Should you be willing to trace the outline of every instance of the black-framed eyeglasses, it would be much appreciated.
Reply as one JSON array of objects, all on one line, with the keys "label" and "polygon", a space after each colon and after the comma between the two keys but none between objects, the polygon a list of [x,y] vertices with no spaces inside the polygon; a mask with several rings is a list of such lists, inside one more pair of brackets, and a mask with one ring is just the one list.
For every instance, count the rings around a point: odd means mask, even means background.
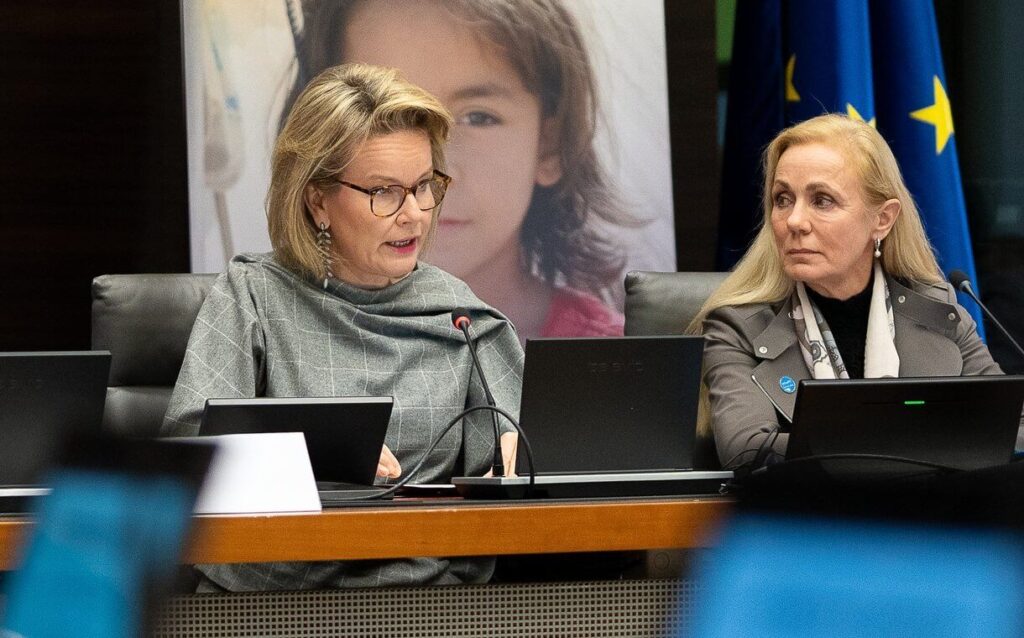
[{"label": "black-framed eyeglasses", "polygon": [[397,213],[404,203],[407,195],[412,194],[420,210],[426,211],[435,209],[442,201],[452,178],[438,170],[434,170],[432,176],[422,180],[411,187],[397,184],[367,188],[336,178],[334,180],[342,185],[363,193],[369,195],[371,213],[378,217],[388,217]]}]

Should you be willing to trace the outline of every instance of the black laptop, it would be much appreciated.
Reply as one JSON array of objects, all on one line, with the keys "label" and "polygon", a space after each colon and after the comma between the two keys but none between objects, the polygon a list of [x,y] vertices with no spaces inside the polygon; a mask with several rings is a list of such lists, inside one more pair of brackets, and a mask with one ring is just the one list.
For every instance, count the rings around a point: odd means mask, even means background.
[{"label": "black laptop", "polygon": [[368,488],[372,490],[377,468],[393,405],[393,397],[330,397],[326,398],[268,398],[234,399],[212,398],[207,400],[200,429],[200,435],[218,435],[246,433],[303,432],[312,468],[322,501],[342,500],[350,495],[365,494]]},{"label": "black laptop", "polygon": [[[733,473],[692,471],[694,446],[704,340],[698,336],[638,336],[599,338],[540,339],[528,340],[519,421],[528,437],[535,457],[537,491],[548,496],[614,496],[704,493],[715,493]],[[525,451],[520,447],[517,478],[491,480],[518,489],[527,483]],[[488,483],[469,477],[459,477],[457,485],[482,486]]]},{"label": "black laptop", "polygon": [[101,432],[111,357],[108,351],[80,351],[76,352],[40,352],[0,353],[0,511],[18,511],[23,509],[23,499],[46,492],[42,487],[47,471],[57,459],[65,442],[75,437],[97,435]]},{"label": "black laptop", "polygon": [[908,469],[926,469],[930,466],[968,470],[1004,464],[1012,459],[1024,400],[1024,376],[991,376],[833,380],[802,380],[799,385],[785,460],[837,455],[865,455],[863,460],[870,461],[869,454],[890,457],[888,464],[891,470],[902,463]]}]

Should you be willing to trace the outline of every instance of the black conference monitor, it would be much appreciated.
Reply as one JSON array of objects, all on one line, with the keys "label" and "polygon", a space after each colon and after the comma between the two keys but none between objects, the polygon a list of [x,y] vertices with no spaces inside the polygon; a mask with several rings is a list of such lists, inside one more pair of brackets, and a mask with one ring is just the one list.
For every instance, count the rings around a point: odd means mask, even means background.
[{"label": "black conference monitor", "polygon": [[393,405],[393,397],[332,397],[328,398],[293,398],[207,399],[200,435],[218,435],[248,433],[299,432],[304,434],[314,477],[319,482],[338,482],[368,485],[373,484]]},{"label": "black conference monitor", "polygon": [[839,380],[804,380],[800,382],[786,457],[787,461],[804,457],[840,454],[883,455],[966,470],[1005,464],[1012,458],[1024,400],[1024,376],[973,376],[964,377],[902,378]]},{"label": "black conference monitor", "polygon": [[[536,339],[527,342],[520,420],[533,448],[537,473],[617,472],[691,469],[692,465],[704,338],[689,336],[640,336],[604,338]],[[519,473],[525,472],[524,454],[519,453]]]},{"label": "black conference monitor", "polygon": [[73,437],[100,434],[111,358],[107,351],[83,351],[79,352],[44,352],[0,353],[0,486],[39,485],[48,467],[55,462],[64,442]]}]

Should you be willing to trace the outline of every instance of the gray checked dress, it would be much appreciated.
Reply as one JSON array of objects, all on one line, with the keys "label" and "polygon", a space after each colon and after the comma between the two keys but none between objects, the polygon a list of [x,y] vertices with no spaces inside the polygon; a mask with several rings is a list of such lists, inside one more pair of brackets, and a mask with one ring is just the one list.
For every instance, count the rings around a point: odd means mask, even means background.
[{"label": "gray checked dress", "polygon": [[[394,396],[395,403],[385,441],[407,472],[446,423],[465,407],[485,403],[463,335],[451,326],[450,311],[457,306],[470,309],[479,357],[498,406],[517,415],[524,353],[513,327],[504,316],[478,299],[464,282],[435,267],[421,263],[407,278],[380,290],[362,290],[332,279],[326,290],[279,265],[270,254],[243,254],[234,258],[212,288],[198,316],[162,428],[164,436],[197,435],[206,398],[358,396]],[[494,570],[492,558],[418,558],[405,560],[251,564],[198,566],[214,590],[247,591],[485,582]],[[443,482],[457,470],[473,475],[485,473],[493,445],[493,430],[487,413],[475,413],[451,430],[428,460],[416,482]],[[455,468],[461,454],[464,468]]]}]

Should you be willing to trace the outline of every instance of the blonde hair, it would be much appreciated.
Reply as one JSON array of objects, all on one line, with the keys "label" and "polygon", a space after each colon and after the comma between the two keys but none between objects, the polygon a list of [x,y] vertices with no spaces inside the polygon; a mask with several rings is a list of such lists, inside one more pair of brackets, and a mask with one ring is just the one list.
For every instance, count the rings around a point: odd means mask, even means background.
[{"label": "blonde hair", "polygon": [[[269,233],[276,259],[283,265],[308,278],[323,279],[327,267],[317,248],[317,228],[306,206],[304,194],[308,183],[323,188],[338,186],[333,178],[348,166],[360,146],[370,137],[408,130],[422,130],[429,138],[434,169],[445,169],[444,147],[453,123],[452,115],[432,95],[405,80],[397,70],[362,64],[349,64],[328,68],[314,78],[296,99],[277,139],[273,152],[271,181],[266,200]],[[424,250],[429,247],[440,211],[440,206],[433,216],[424,243]]]},{"label": "blonde hair", "polygon": [[[788,148],[810,144],[823,144],[841,153],[856,172],[863,189],[864,201],[870,209],[879,209],[887,200],[896,199],[900,202],[901,211],[882,245],[881,265],[888,274],[909,281],[933,284],[943,279],[933,250],[926,236],[917,208],[904,182],[897,162],[889,146],[875,128],[865,123],[837,114],[825,114],[796,124],[780,132],[767,147],[763,155],[762,224],[749,249],[720,287],[707,300],[686,329],[690,334],[701,334],[706,317],[716,309],[747,304],[779,302],[791,295],[795,282],[785,273],[771,227],[772,187],[780,158]],[[706,387],[702,387],[699,432],[708,433],[710,424]]]}]

